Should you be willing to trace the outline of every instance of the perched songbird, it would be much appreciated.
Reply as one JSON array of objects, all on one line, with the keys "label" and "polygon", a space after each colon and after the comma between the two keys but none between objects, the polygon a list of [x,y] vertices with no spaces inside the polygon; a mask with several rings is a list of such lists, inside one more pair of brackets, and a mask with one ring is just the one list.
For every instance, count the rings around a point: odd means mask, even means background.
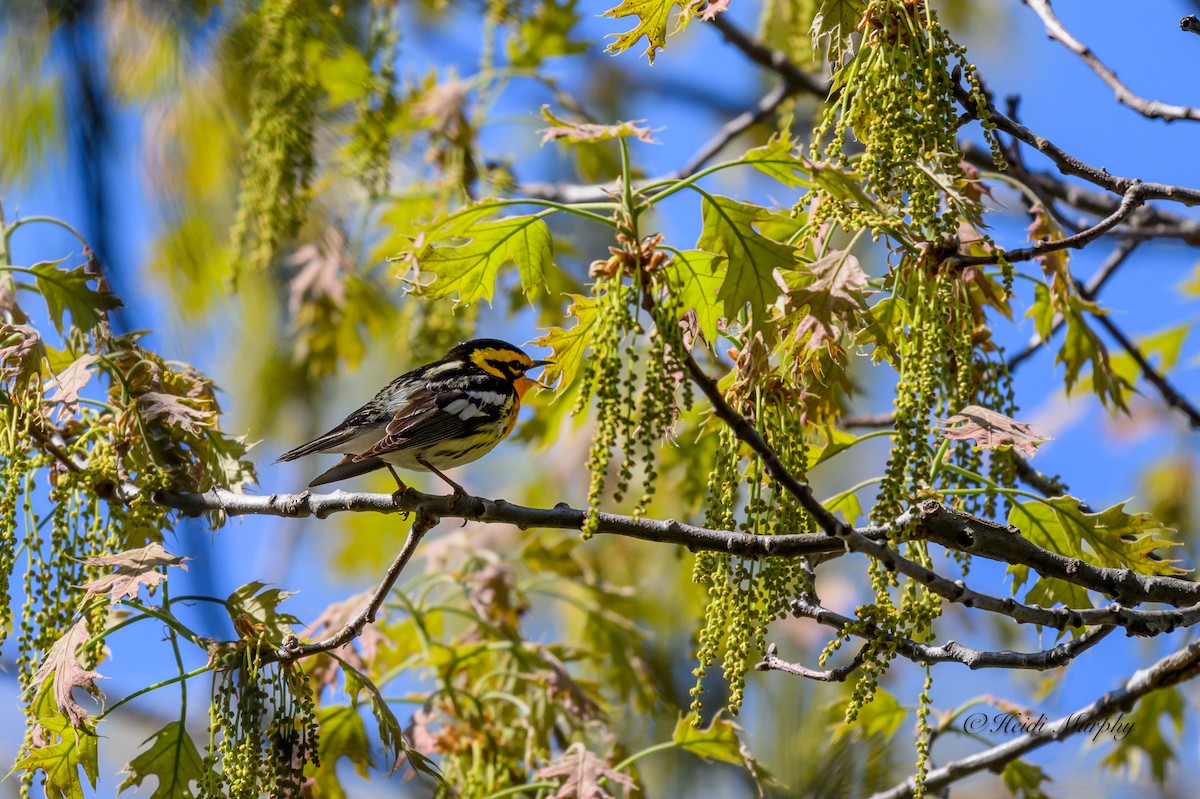
[{"label": "perched songbird", "polygon": [[550,363],[532,359],[516,346],[494,339],[477,339],[454,346],[442,359],[399,376],[325,435],[281,455],[277,461],[289,461],[314,453],[339,453],[345,455],[338,463],[309,482],[310,488],[387,467],[403,492],[407,488],[393,467],[434,473],[453,488],[455,499],[467,492],[441,471],[480,459],[513,431],[522,397],[533,385],[548,386],[526,376],[527,371]]}]

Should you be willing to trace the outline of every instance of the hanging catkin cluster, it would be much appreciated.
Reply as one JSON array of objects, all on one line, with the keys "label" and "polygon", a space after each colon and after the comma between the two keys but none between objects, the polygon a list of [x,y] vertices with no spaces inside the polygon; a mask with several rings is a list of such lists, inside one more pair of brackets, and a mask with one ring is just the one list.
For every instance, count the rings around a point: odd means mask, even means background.
[{"label": "hanging catkin cluster", "polygon": [[214,673],[210,711],[209,744],[205,759],[205,780],[200,790],[203,798],[254,799],[263,795],[293,797],[302,795],[305,764],[318,765],[315,697],[307,676],[298,666],[261,663],[261,648],[252,642],[235,656],[240,664]]},{"label": "hanging catkin cluster", "polygon": [[[678,301],[660,282],[666,255],[654,250],[662,236],[652,236],[640,242],[629,230],[617,236],[621,245],[608,260],[594,262],[591,271],[596,278],[592,291],[596,304],[596,318],[590,356],[583,368],[580,391],[572,412],[580,413],[595,395],[597,408],[596,427],[588,457],[589,478],[588,513],[583,529],[584,538],[594,534],[598,520],[595,512],[603,498],[616,448],[620,447],[622,456],[612,493],[618,502],[630,491],[640,463],[641,485],[632,515],[640,518],[653,498],[657,474],[657,447],[671,430],[678,415],[677,390],[681,387],[685,407],[691,404],[691,387],[684,378],[683,345],[679,322],[681,311]],[[648,335],[641,321],[647,315],[654,324]]]},{"label": "hanging catkin cluster", "polygon": [[[986,103],[973,66],[965,60],[966,49],[952,41],[925,0],[874,0],[867,4],[862,25],[864,36],[860,48],[838,72],[834,82],[841,89],[813,133],[812,157],[855,170],[865,189],[879,199],[883,213],[869,211],[850,199],[818,189],[807,201],[812,210],[813,229],[832,219],[847,229],[870,228],[877,234],[896,228],[897,216],[906,218],[909,228],[922,232],[921,239],[932,240],[956,232],[958,215],[941,213],[945,185],[963,180],[956,134],[959,124],[952,70],[960,70],[968,84],[968,101],[980,115],[998,162],[1003,164],[986,110]],[[848,146],[852,137],[863,149],[851,156],[857,148]]]},{"label": "hanging catkin cluster", "polygon": [[[698,724],[703,678],[719,658],[730,690],[729,709],[736,714],[744,697],[745,675],[764,652],[767,627],[773,620],[786,616],[789,599],[812,589],[802,563],[796,558],[769,557],[758,559],[705,551],[697,554],[692,580],[706,587],[709,597],[704,620],[698,635],[696,683],[692,690],[694,718]],[[728,427],[721,428],[716,461],[707,487],[705,521],[707,528],[738,531],[754,535],[774,535],[813,532],[816,525],[791,494],[770,479],[760,458],[753,454],[744,460],[740,442]],[[805,429],[795,400],[778,379],[772,377],[761,339],[755,338],[744,347],[739,361],[739,377],[729,393],[744,416],[749,418],[786,467],[796,478],[804,481],[808,466]],[[740,522],[736,510],[739,497],[745,497]]]},{"label": "hanging catkin cluster", "polygon": [[285,241],[297,233],[308,209],[311,194],[310,186],[315,166],[314,136],[318,90],[305,53],[309,22],[298,0],[264,0],[254,21],[256,43],[249,70],[252,80],[248,102],[250,120],[244,137],[243,174],[233,237],[240,259],[254,268],[265,268],[276,255]]}]

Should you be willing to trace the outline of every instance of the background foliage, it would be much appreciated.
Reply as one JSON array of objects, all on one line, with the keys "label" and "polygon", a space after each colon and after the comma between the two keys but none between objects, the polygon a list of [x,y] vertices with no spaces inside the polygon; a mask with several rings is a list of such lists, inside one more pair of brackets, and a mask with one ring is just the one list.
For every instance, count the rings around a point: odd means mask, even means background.
[{"label": "background foliage", "polygon": [[[1145,91],[1180,92],[1200,41],[1174,28],[1188,4],[1136,24],[1108,5],[1058,21],[1047,3],[769,0],[759,6],[627,0],[609,11],[565,2],[111,2],[4,6],[0,198],[1,563],[13,603],[0,617],[10,704],[25,715],[0,731],[14,768],[4,787],[53,795],[364,795],[371,791],[463,796],[908,795],[955,780],[938,769],[976,752],[991,761],[963,790],[1030,797],[1139,790],[1171,795],[1193,780],[1196,584],[1190,583],[1195,426],[1190,260],[1200,175],[1182,158],[1194,107],[1152,103],[1126,89],[1111,111],[1106,56]],[[304,468],[267,466],[274,453],[324,430],[389,378],[476,334],[530,342],[558,390],[531,395],[514,441],[462,474],[470,490],[548,511],[476,500],[457,515],[434,497],[282,497],[312,476]],[[1080,735],[1007,756],[995,749],[1018,735],[965,726],[978,713],[1128,720],[1125,737]],[[1146,48],[1178,61],[1148,77],[1132,70]],[[326,645],[375,597],[378,620]],[[1056,38],[1028,62],[1014,54],[1048,31]],[[400,582],[379,584],[396,553]],[[385,478],[348,487],[391,490]]]}]

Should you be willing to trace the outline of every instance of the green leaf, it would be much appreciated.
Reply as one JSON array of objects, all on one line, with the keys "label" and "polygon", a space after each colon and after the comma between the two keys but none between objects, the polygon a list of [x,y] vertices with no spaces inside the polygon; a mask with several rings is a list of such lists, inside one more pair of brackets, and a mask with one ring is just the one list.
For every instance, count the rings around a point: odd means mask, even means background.
[{"label": "green leaf", "polygon": [[721,315],[718,296],[725,278],[725,256],[699,250],[676,252],[667,270],[667,276],[684,309],[695,311],[699,328],[709,343],[715,340]]},{"label": "green leaf", "polygon": [[296,593],[274,588],[263,590],[266,583],[255,581],[240,587],[231,594],[224,603],[232,620],[244,615],[263,625],[268,629],[284,634],[290,633],[290,626],[300,624],[300,620],[293,615],[277,611],[279,604]]},{"label": "green leaf", "polygon": [[811,355],[824,349],[834,361],[842,362],[844,353],[840,343],[847,331],[860,329],[863,313],[868,308],[865,296],[868,278],[853,253],[834,250],[809,264],[800,264],[796,270],[776,272],[776,281],[785,293],[785,300],[781,303],[780,321],[788,330],[788,340],[804,354]]},{"label": "green leaf", "polygon": [[780,295],[780,289],[773,278],[774,269],[793,269],[795,260],[793,247],[765,237],[754,228],[754,223],[761,217],[770,213],[768,209],[717,195],[706,195],[703,202],[703,230],[697,244],[698,249],[728,256],[728,267],[718,297],[723,301],[726,318],[735,319],[746,303],[750,305],[754,324],[759,327],[765,323],[765,308]]},{"label": "green leaf", "polygon": [[428,243],[415,255],[419,268],[434,275],[433,283],[418,286],[417,292],[433,299],[455,296],[457,304],[469,304],[481,298],[491,303],[498,272],[506,263],[516,263],[526,295],[545,284],[545,271],[552,254],[552,236],[541,215],[514,216],[491,221],[481,221],[481,217],[494,212],[494,205],[466,209],[428,227],[425,236]]},{"label": "green leaf", "polygon": [[1092,390],[1103,404],[1126,409],[1125,395],[1131,388],[1130,384],[1113,370],[1107,348],[1084,318],[1083,312],[1090,309],[1091,304],[1073,295],[1069,296],[1066,309],[1062,311],[1065,321],[1066,336],[1056,358],[1056,363],[1063,363],[1066,371],[1065,382],[1068,392],[1076,383],[1085,365],[1091,365]]},{"label": "green leaf", "polygon": [[193,740],[179,721],[171,721],[142,743],[152,742],[149,748],[139,754],[125,766],[124,771],[129,775],[118,788],[118,794],[133,786],[141,786],[147,776],[157,777],[157,785],[149,799],[192,799],[196,795],[191,786],[192,782],[201,783],[205,775],[204,763]]},{"label": "green leaf", "polygon": [[821,0],[813,19],[811,31],[814,49],[819,52],[824,50],[828,61],[836,66],[841,64],[851,45],[851,37],[862,19],[867,6],[865,0]]},{"label": "green leaf", "polygon": [[569,38],[579,19],[576,0],[566,0],[560,3],[556,0],[543,0],[531,14],[523,17],[518,27],[510,35],[508,41],[508,52],[510,64],[514,69],[525,69],[537,67],[547,58],[585,52],[589,46],[587,42]]},{"label": "green leaf", "polygon": [[572,329],[550,328],[545,335],[534,341],[535,345],[552,349],[551,364],[546,366],[542,376],[543,382],[552,383],[558,381],[557,393],[562,394],[574,381],[583,363],[583,358],[591,338],[591,332],[596,322],[598,312],[596,298],[579,295],[569,295],[573,302],[567,314],[576,317],[577,323]]},{"label": "green leaf", "polygon": [[[605,17],[622,18],[635,15],[639,20],[636,26],[628,31],[618,34],[608,34],[607,38],[613,39],[605,50],[610,53],[620,53],[635,45],[644,35],[648,43],[644,54],[648,57],[649,63],[653,64],[656,52],[665,47],[666,29],[672,9],[676,6],[684,7],[682,0],[623,0],[619,5],[604,12]],[[682,12],[677,27],[677,31],[686,25],[688,15]]]},{"label": "green leaf", "polygon": [[859,499],[856,493],[851,491],[841,494],[822,503],[827,510],[831,513],[841,512],[844,520],[847,524],[855,525],[858,519],[865,516]]},{"label": "green leaf", "polygon": [[84,799],[84,793],[78,770],[82,768],[90,785],[94,788],[98,777],[98,754],[97,739],[93,722],[87,718],[78,727],[68,718],[57,710],[50,683],[47,681],[31,704],[30,713],[40,731],[43,745],[32,747],[26,756],[16,761],[9,773],[39,770],[45,774],[45,795],[51,799]]},{"label": "green leaf", "polygon": [[413,747],[405,737],[398,720],[375,684],[366,675],[343,662],[346,693],[351,696],[353,708],[358,706],[360,693],[366,691],[381,743],[384,749],[386,760],[385,767],[390,770],[396,768],[403,760],[415,771],[443,781],[443,776],[435,763]]},{"label": "green leaf", "polygon": [[741,727],[718,712],[707,728],[697,728],[694,724],[694,713],[679,717],[673,736],[673,741],[681,748],[706,760],[714,760],[741,765],[744,761],[741,751],[741,742],[739,738]]},{"label": "green leaf", "polygon": [[317,795],[323,799],[344,799],[346,793],[337,777],[337,763],[343,757],[348,758],[359,776],[366,778],[372,764],[364,720],[357,709],[348,705],[325,706],[318,710],[319,740],[318,748],[320,767],[305,769],[312,772]]},{"label": "green leaf", "polygon": [[1042,782],[1051,781],[1050,777],[1037,765],[1019,759],[1008,762],[1001,773],[1002,780],[1013,796],[1022,799],[1051,799],[1048,795],[1039,788]]},{"label": "green leaf", "polygon": [[[882,688],[877,688],[873,699],[859,710],[856,720],[848,725],[840,723],[834,733],[835,741],[852,731],[856,731],[863,737],[879,734],[886,738],[893,736],[908,715],[908,710],[897,701],[895,697]],[[838,704],[831,709],[840,721],[844,716],[844,706]]]},{"label": "green leaf", "polygon": [[[1040,547],[1062,555],[1087,561],[1099,566],[1128,569],[1141,574],[1172,575],[1184,572],[1157,554],[1157,550],[1178,545],[1161,535],[1173,531],[1163,526],[1146,513],[1126,514],[1123,502],[1098,513],[1086,513],[1080,507],[1080,500],[1066,496],[1042,501],[1030,501],[1015,505],[1009,515],[1008,523],[1017,527],[1025,538]],[[1022,585],[1028,574],[1028,567],[1013,566],[1008,570],[1015,575],[1014,591]]]},{"label": "green leaf", "polygon": [[766,144],[751,149],[744,154],[740,161],[753,167],[760,172],[791,188],[810,187],[809,166],[805,160],[795,154],[796,144],[786,133],[775,133]]},{"label": "green leaf", "polygon": [[369,63],[359,51],[352,47],[343,47],[336,55],[328,56],[322,55],[326,47],[324,41],[310,40],[308,44],[308,57],[312,71],[328,95],[327,100],[331,106],[336,107],[351,101],[361,99],[371,93],[374,76]]},{"label": "green leaf", "polygon": [[123,305],[110,291],[89,286],[88,282],[97,278],[86,265],[67,270],[57,268],[65,259],[36,263],[31,269],[36,277],[38,288],[46,302],[49,314],[59,334],[64,333],[65,313],[69,312],[74,326],[89,332],[106,319],[107,312]]},{"label": "green leaf", "polygon": [[1109,740],[1114,742],[1114,748],[1102,758],[1102,764],[1115,770],[1125,768],[1136,774],[1144,757],[1149,762],[1154,779],[1161,785],[1166,778],[1171,761],[1176,760],[1176,754],[1167,736],[1163,733],[1162,722],[1167,720],[1174,731],[1173,737],[1177,742],[1184,726],[1185,703],[1177,688],[1173,687],[1154,691],[1142,698],[1131,713],[1104,720],[1112,725],[1108,731],[1098,726],[1094,731],[1084,730],[1079,735],[1091,734],[1097,741]]}]

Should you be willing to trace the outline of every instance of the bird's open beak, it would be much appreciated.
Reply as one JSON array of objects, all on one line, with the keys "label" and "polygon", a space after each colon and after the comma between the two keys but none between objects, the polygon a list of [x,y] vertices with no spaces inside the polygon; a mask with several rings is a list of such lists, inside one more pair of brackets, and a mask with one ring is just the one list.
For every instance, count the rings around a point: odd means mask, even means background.
[{"label": "bird's open beak", "polygon": [[[554,364],[553,361],[549,360],[535,360],[531,368],[535,368]],[[544,389],[551,390],[554,387],[539,380],[533,380],[534,384]]]}]

